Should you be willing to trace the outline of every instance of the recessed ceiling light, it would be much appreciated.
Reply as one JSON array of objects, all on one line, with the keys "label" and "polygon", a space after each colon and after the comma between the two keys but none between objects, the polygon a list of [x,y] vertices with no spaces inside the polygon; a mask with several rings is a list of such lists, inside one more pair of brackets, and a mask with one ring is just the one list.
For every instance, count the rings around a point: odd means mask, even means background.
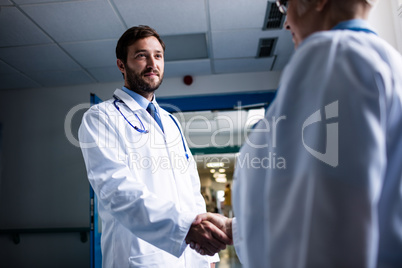
[{"label": "recessed ceiling light", "polygon": [[221,183],[226,183],[227,182],[227,178],[225,177],[219,178],[221,177],[217,178],[216,179],[215,178],[216,182]]}]

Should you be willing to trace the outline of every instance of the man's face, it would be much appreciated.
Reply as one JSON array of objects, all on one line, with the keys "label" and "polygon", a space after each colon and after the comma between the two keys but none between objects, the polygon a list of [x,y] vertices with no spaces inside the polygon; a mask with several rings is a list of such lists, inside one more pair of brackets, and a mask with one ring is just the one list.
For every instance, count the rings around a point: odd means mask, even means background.
[{"label": "man's face", "polygon": [[126,87],[140,94],[144,93],[148,94],[154,92],[159,87],[162,82],[164,73],[164,52],[162,47],[157,38],[152,36],[136,41],[135,43],[128,47],[127,60],[126,64],[124,64],[118,60],[119,69],[124,73]]}]

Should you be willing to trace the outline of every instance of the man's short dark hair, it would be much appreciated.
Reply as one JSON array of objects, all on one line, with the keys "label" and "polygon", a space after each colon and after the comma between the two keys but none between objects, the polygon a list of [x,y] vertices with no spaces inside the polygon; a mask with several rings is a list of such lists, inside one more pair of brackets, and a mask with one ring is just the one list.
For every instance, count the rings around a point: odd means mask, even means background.
[{"label": "man's short dark hair", "polygon": [[133,44],[137,41],[144,38],[151,37],[155,37],[160,43],[164,51],[165,51],[165,45],[163,41],[160,37],[158,33],[152,28],[148,26],[143,25],[139,25],[139,26],[132,27],[125,31],[118,41],[116,48],[116,58],[122,60],[125,65],[127,61],[127,59],[128,47]]}]

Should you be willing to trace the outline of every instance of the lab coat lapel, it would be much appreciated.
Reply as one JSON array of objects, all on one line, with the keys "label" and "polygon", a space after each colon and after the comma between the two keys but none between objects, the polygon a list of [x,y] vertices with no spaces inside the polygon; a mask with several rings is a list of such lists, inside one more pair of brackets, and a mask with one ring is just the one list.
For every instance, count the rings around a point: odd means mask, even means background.
[{"label": "lab coat lapel", "polygon": [[158,105],[159,110],[159,114],[163,125],[165,127],[166,124],[167,126],[170,122],[167,121],[169,120],[171,121],[170,117],[170,113],[169,113],[163,109]]},{"label": "lab coat lapel", "polygon": [[122,90],[120,89],[116,89],[114,93],[114,95],[118,97],[121,100],[133,111],[143,110],[145,111],[131,96]]},{"label": "lab coat lapel", "polygon": [[[114,93],[114,95],[123,101],[128,107],[128,108],[134,112],[138,112],[142,115],[146,117],[145,122],[152,125],[155,130],[159,132],[163,135],[165,135],[164,133],[157,124],[154,118],[144,109],[128,94],[122,90],[120,89],[116,89]],[[164,123],[168,118],[169,117],[167,112],[160,108],[158,104],[157,104],[162,123],[164,126]]]}]

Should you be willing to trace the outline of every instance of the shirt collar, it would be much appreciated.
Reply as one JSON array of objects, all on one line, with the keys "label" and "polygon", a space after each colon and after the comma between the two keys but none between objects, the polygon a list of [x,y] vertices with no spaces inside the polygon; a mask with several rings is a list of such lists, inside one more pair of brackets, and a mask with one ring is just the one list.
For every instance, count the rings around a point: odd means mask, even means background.
[{"label": "shirt collar", "polygon": [[358,19],[352,19],[354,20],[350,20],[341,22],[335,26],[332,30],[345,30],[360,31],[372,33],[376,34],[376,32],[374,30],[366,20]]},{"label": "shirt collar", "polygon": [[[145,98],[139,94],[123,86],[122,89],[122,90],[128,94],[139,104],[141,108],[147,109],[148,105],[149,105],[149,101]],[[156,101],[155,94],[152,101],[152,102],[157,108],[158,110],[158,105]]]}]

